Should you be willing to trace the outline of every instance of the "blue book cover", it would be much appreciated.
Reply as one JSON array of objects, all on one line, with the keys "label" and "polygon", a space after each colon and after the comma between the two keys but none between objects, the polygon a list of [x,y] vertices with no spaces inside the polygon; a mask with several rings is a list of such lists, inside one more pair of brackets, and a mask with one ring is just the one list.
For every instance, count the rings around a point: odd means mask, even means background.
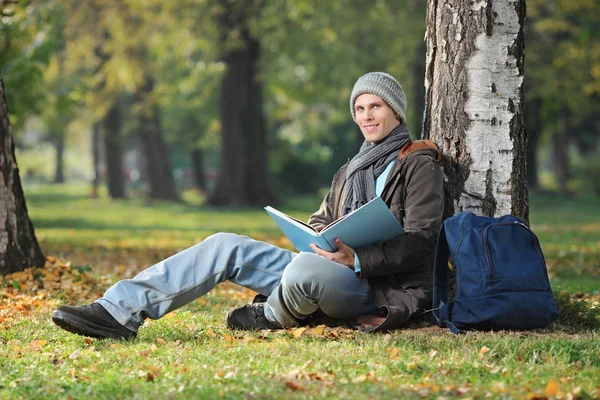
[{"label": "blue book cover", "polygon": [[376,197],[358,209],[331,223],[319,232],[307,224],[269,206],[265,207],[266,212],[271,216],[282,231],[299,251],[314,252],[309,246],[312,242],[324,250],[332,252],[336,250],[335,239],[339,238],[347,245],[352,248],[358,248],[363,246],[391,240],[404,234],[404,229],[380,197]]}]

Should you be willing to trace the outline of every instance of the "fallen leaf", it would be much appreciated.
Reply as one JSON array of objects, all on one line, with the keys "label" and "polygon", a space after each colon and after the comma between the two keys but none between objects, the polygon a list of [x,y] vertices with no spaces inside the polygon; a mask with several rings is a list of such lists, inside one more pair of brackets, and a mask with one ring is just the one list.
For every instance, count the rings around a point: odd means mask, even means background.
[{"label": "fallen leaf", "polygon": [[216,371],[214,377],[214,378],[220,380],[218,379],[222,379],[225,376],[226,372],[221,370],[220,371]]},{"label": "fallen leaf", "polygon": [[162,338],[156,338],[155,342],[161,345],[166,345],[166,340]]},{"label": "fallen leaf", "polygon": [[305,327],[300,327],[302,328],[298,328],[294,329],[292,333],[294,338],[297,339],[301,337],[304,332],[305,332],[307,328]]},{"label": "fallen leaf", "polygon": [[233,344],[233,337],[230,335],[226,333],[223,336],[224,339],[227,343],[232,344]]},{"label": "fallen leaf", "polygon": [[34,350],[38,350],[48,343],[47,342],[46,340],[34,340],[30,342],[30,347]]},{"label": "fallen leaf", "polygon": [[488,347],[484,346],[480,349],[479,355],[478,355],[480,359],[483,359],[486,353],[488,353],[490,349]]},{"label": "fallen leaf", "polygon": [[68,358],[73,360],[79,358],[80,354],[80,352],[81,351],[77,350],[75,351],[68,356]]},{"label": "fallen leaf", "polygon": [[371,371],[367,373],[368,374],[358,376],[353,379],[352,378],[352,383],[361,383],[367,381],[377,381],[377,377],[376,379],[375,374],[373,371]]},{"label": "fallen leaf", "polygon": [[285,384],[290,388],[294,390],[306,390],[302,386],[296,383],[290,381],[286,381]]},{"label": "fallen leaf", "polygon": [[214,338],[217,336],[215,332],[214,332],[212,328],[208,328],[205,332],[209,337]]},{"label": "fallen leaf", "polygon": [[326,326],[324,325],[319,325],[313,329],[313,334],[318,336],[322,336],[324,333]]},{"label": "fallen leaf", "polygon": [[291,379],[296,379],[300,378],[301,374],[300,370],[298,369],[296,369],[289,372],[285,375],[286,378]]},{"label": "fallen leaf", "polygon": [[553,379],[551,379],[544,390],[544,394],[549,397],[553,397],[558,395],[560,390],[560,387],[558,383]]},{"label": "fallen leaf", "polygon": [[225,374],[224,379],[230,379],[235,378],[236,374],[237,373],[233,371],[229,371]]}]

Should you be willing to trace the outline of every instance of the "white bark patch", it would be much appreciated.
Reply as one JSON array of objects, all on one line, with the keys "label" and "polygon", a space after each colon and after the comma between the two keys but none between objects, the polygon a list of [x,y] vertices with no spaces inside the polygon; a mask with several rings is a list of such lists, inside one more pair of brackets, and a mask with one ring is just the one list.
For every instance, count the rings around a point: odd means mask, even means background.
[{"label": "white bark patch", "polygon": [[[465,105],[465,110],[470,120],[470,125],[466,135],[466,145],[467,151],[472,160],[471,171],[464,187],[464,193],[455,205],[457,210],[481,211],[481,200],[486,194],[486,174],[489,169],[493,170],[492,180],[493,196],[496,201],[496,216],[511,213],[511,191],[510,182],[513,160],[513,142],[510,137],[510,122],[516,113],[509,111],[509,100],[513,101],[516,110],[520,107],[520,90],[523,79],[519,72],[516,57],[508,54],[519,33],[519,19],[513,3],[508,1],[495,1],[492,6],[496,16],[491,37],[482,32],[476,39],[475,45],[476,49],[466,66],[468,78],[469,98]],[[476,2],[473,7],[481,8],[486,2]]]},{"label": "white bark patch", "polygon": [[483,8],[487,7],[487,1],[483,0],[476,0],[478,1],[474,1],[471,6],[471,9],[475,11],[479,11],[482,7]]}]

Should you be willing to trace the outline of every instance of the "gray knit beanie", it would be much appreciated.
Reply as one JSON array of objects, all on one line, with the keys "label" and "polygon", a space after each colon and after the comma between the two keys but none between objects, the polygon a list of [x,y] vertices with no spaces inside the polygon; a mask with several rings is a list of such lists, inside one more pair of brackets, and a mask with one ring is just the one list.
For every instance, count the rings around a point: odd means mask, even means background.
[{"label": "gray knit beanie", "polygon": [[370,72],[360,77],[356,82],[352,91],[350,101],[350,105],[352,117],[356,121],[354,106],[355,101],[357,97],[365,93],[379,96],[399,115],[403,123],[406,123],[406,113],[407,103],[406,96],[402,87],[395,78],[388,74],[383,72]]}]

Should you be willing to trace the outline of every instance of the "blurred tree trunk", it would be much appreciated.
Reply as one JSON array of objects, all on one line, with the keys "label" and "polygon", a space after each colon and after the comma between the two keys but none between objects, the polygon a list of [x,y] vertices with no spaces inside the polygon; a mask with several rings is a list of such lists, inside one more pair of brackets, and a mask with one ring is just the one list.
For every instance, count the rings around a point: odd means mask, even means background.
[{"label": "blurred tree trunk", "polygon": [[179,197],[177,193],[175,183],[170,164],[168,148],[163,138],[160,120],[160,114],[158,106],[150,100],[149,101],[154,85],[152,78],[147,77],[145,83],[138,94],[138,101],[146,103],[140,112],[139,117],[139,133],[147,169],[150,186],[150,198],[156,200],[161,200],[180,201]]},{"label": "blurred tree trunk", "polygon": [[552,157],[554,174],[560,190],[563,193],[568,193],[567,182],[570,177],[570,173],[568,159],[569,135],[570,131],[569,112],[566,106],[562,106],[559,111],[558,118],[558,125],[552,136]]},{"label": "blurred tree trunk", "polygon": [[109,196],[114,199],[126,197],[125,192],[125,187],[123,165],[123,157],[121,127],[122,129],[121,113],[118,102],[115,101],[102,121],[104,129],[104,143],[105,151],[106,177]]},{"label": "blurred tree trunk", "polygon": [[54,142],[54,145],[56,153],[56,159],[55,172],[54,183],[65,183],[64,166],[65,137],[61,135],[56,135],[56,138]]},{"label": "blurred tree trunk", "polygon": [[539,139],[541,135],[541,131],[543,124],[540,114],[541,101],[538,97],[526,102],[526,112],[525,110],[527,132],[528,136],[527,151],[527,177],[529,189],[534,190],[539,189],[538,164],[537,166],[538,160],[537,155]]},{"label": "blurred tree trunk", "polygon": [[92,185],[90,197],[93,198],[98,198],[98,190],[100,178],[100,124],[97,122],[93,124],[92,139],[92,151],[93,173]]},{"label": "blurred tree trunk", "polygon": [[[221,0],[223,9],[220,18],[222,32],[221,39],[221,47],[225,49],[222,58],[227,67],[221,81],[220,96],[221,144],[219,174],[215,189],[208,199],[209,204],[217,206],[262,206],[275,203],[275,198],[268,184],[267,159],[267,137],[261,92],[262,84],[258,69],[260,54],[260,42],[251,36],[248,24],[250,18],[258,13],[259,4],[252,0],[237,2],[230,0]],[[233,44],[228,36],[230,32],[240,32]]]},{"label": "blurred tree trunk", "polygon": [[194,178],[197,188],[203,191],[206,191],[206,183],[204,175],[204,168],[203,164],[204,160],[204,154],[202,149],[194,149],[190,154],[194,176]]},{"label": "blurred tree trunk", "polygon": [[45,258],[36,239],[33,224],[29,218],[14,151],[14,145],[11,135],[8,108],[6,102],[4,85],[0,75],[0,172],[2,176],[0,180],[0,271],[2,275],[23,270],[31,266],[43,267],[45,263]]},{"label": "blurred tree trunk", "polygon": [[512,214],[527,220],[529,211],[526,175],[526,136],[522,110],[523,98],[522,86],[524,61],[523,54],[524,43],[523,24],[525,13],[525,0],[497,0],[485,2],[462,0],[450,3],[434,0],[429,0],[427,14],[426,96],[424,130],[425,136],[435,141],[443,152],[443,167],[447,177],[445,213],[448,217],[462,211],[471,211],[480,215],[494,216]]}]

